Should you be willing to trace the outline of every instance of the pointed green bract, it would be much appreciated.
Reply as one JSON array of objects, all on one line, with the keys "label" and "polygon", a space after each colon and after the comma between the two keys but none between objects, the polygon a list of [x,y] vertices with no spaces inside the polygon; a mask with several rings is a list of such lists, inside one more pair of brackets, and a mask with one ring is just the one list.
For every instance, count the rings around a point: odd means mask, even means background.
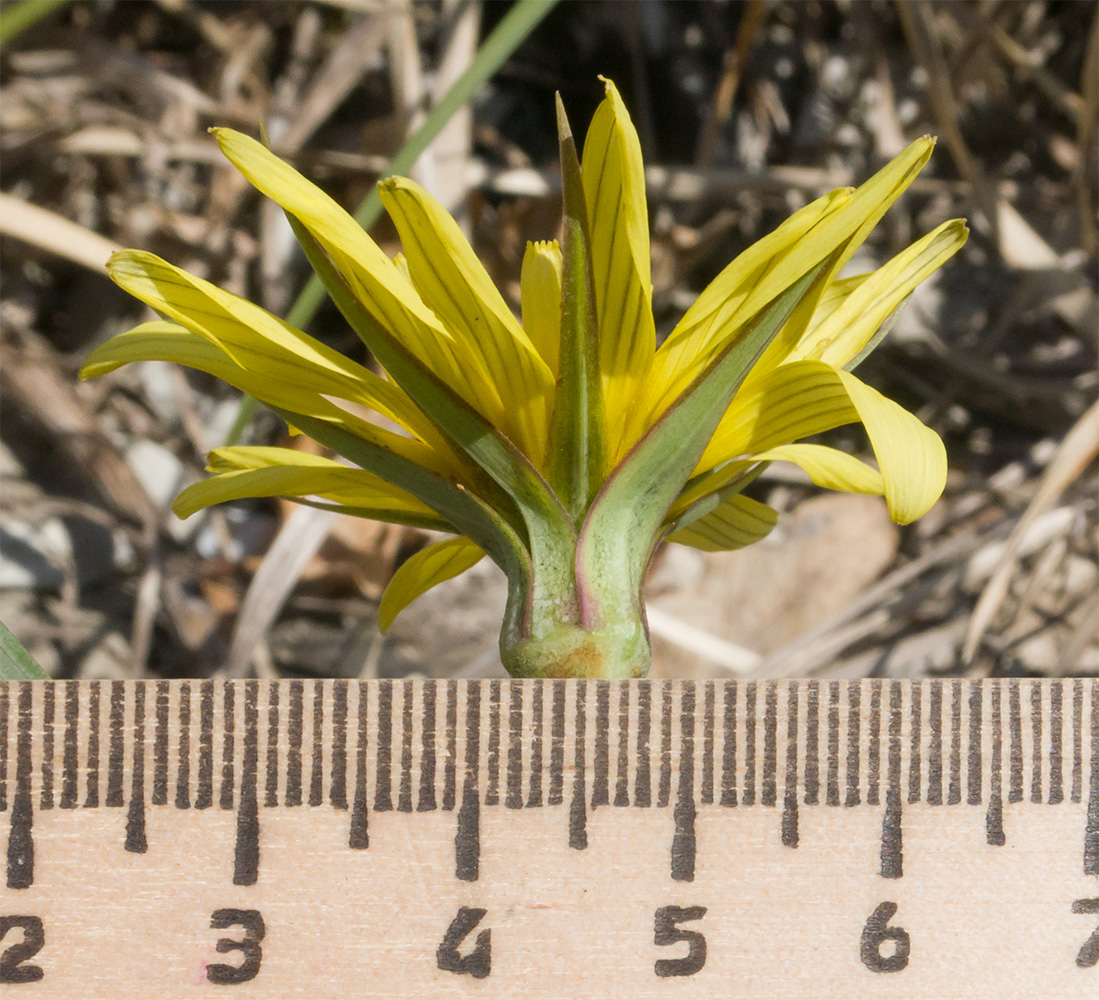
[{"label": "pointed green bract", "polygon": [[[291,218],[291,225],[314,269],[346,319],[367,343],[390,374],[436,423],[442,433],[500,487],[521,514],[521,524],[511,520],[512,528],[524,532],[533,573],[541,585],[556,581],[549,603],[574,607],[576,598],[570,598],[571,582],[567,555],[575,541],[575,527],[558,499],[526,457],[504,435],[418,360],[400,341],[375,322],[328,261],[316,242],[300,223]],[[528,595],[535,605],[543,600],[541,588]]]},{"label": "pointed green bract", "polygon": [[663,415],[612,473],[583,524],[577,549],[577,570],[583,622],[591,627],[614,615],[617,608],[639,606],[643,576],[666,515],[744,377],[811,286],[826,263],[820,262],[764,310],[740,339],[727,347]]},{"label": "pointed green bract", "polygon": [[587,206],[580,167],[572,134],[559,95],[557,101],[563,187],[562,301],[558,358],[558,386],[550,438],[549,479],[574,521],[578,523],[583,518],[602,481],[606,463],[606,419],[599,365],[598,331]]},{"label": "pointed green bract", "polygon": [[38,663],[7,627],[4,623],[0,621],[0,681],[15,680],[51,680],[50,676]]}]

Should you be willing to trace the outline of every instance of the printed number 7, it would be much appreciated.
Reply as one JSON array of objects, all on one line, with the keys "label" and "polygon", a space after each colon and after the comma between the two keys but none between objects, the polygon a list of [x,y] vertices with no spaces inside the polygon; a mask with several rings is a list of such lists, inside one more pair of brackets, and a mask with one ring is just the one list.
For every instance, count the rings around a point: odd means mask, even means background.
[{"label": "printed number 7", "polygon": [[[1081,968],[1092,968],[1099,965],[1099,925],[1081,948],[1076,959],[1076,964]],[[1099,914],[1099,898],[1081,899],[1072,902],[1072,913],[1077,914]]]}]

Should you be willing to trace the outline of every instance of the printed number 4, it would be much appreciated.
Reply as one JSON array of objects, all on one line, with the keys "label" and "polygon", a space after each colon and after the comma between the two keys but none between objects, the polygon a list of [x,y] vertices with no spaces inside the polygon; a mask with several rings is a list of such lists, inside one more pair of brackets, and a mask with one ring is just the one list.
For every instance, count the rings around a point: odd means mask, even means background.
[{"label": "printed number 4", "polygon": [[476,979],[486,978],[491,972],[491,929],[483,929],[477,934],[474,947],[468,955],[462,955],[457,948],[478,925],[487,912],[484,908],[461,907],[457,915],[451,923],[436,953],[437,966],[440,970],[461,974],[467,974]]}]

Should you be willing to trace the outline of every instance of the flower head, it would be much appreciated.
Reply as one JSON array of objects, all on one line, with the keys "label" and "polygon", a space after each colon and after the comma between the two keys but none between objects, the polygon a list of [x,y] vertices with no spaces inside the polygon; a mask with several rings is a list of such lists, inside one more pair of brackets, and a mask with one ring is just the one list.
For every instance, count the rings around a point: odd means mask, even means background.
[{"label": "flower head", "polygon": [[[417,183],[396,176],[380,183],[380,196],[401,238],[404,253],[392,261],[338,204],[261,144],[230,129],[213,129],[221,150],[251,183],[283,208],[307,256],[343,315],[386,373],[381,377],[262,309],[146,252],[128,251],[111,257],[111,278],[164,317],[116,337],[91,353],[81,376],[96,376],[133,360],[170,359],[213,374],[253,396],[346,461],[274,447],[222,447],[211,454],[211,478],[183,490],[172,507],[182,517],[214,503],[243,497],[286,496],[346,513],[448,532],[455,537],[428,546],[398,569],[381,602],[381,627],[424,591],[489,556],[509,575],[509,601],[500,644],[506,666],[519,675],[636,676],[648,668],[648,643],[640,588],[654,547],[663,539],[713,551],[739,548],[766,536],[778,515],[741,492],[769,461],[795,462],[821,487],[884,495],[893,519],[904,524],[924,514],[942,493],[946,471],[945,449],[935,432],[850,373],[878,341],[915,286],[956,252],[967,238],[963,221],[949,220],[873,273],[841,278],[844,265],[930,157],[934,141],[920,138],[859,188],[835,191],[807,205],[720,272],[658,348],[653,320],[644,175],[638,136],[612,82],[589,127],[581,161],[559,103],[564,201],[562,240],[529,244],[522,266],[520,324],[453,220]],[[878,467],[804,438],[856,421],[865,427]]]}]

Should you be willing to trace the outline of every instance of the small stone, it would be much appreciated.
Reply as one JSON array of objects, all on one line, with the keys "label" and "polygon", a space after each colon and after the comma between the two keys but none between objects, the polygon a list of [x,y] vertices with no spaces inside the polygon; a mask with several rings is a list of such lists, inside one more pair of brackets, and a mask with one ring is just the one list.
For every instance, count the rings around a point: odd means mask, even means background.
[{"label": "small stone", "polygon": [[66,578],[61,567],[71,563],[72,557],[71,539],[61,518],[51,517],[37,525],[6,518],[0,521],[0,589],[59,590]]}]

